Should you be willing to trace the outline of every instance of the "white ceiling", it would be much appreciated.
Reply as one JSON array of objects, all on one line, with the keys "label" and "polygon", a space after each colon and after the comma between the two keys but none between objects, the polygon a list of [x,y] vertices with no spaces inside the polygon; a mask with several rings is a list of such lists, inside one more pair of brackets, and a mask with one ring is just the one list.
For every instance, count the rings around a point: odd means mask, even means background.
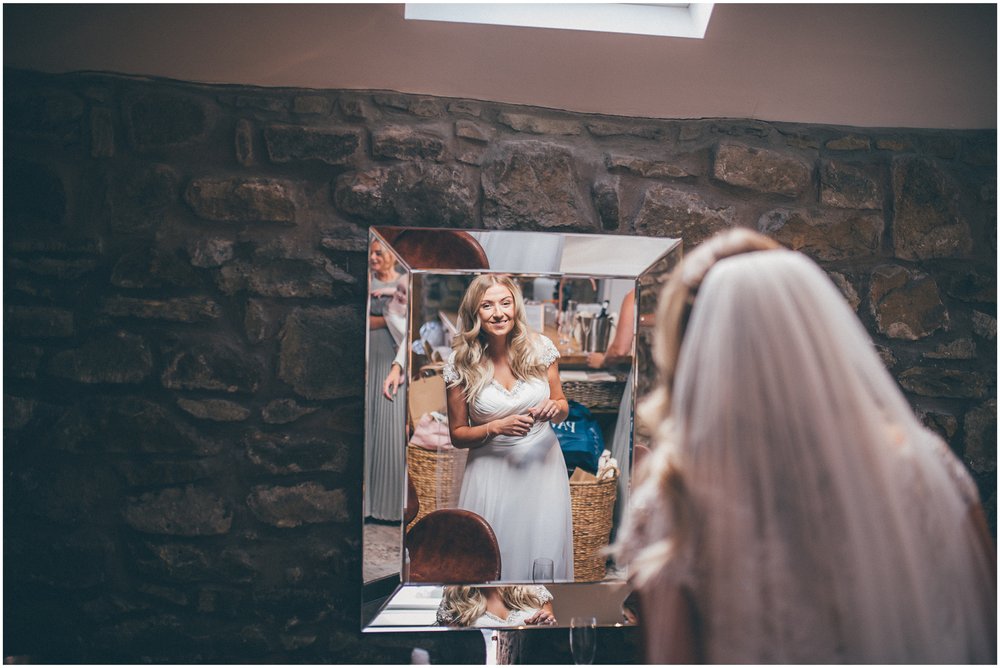
[{"label": "white ceiling", "polygon": [[51,72],[91,70],[166,77],[189,81],[334,89],[370,89],[491,100],[593,113],[668,118],[727,117],[871,127],[996,128],[996,5],[716,4],[704,39],[405,20],[403,4],[4,5],[4,57],[5,65]]}]

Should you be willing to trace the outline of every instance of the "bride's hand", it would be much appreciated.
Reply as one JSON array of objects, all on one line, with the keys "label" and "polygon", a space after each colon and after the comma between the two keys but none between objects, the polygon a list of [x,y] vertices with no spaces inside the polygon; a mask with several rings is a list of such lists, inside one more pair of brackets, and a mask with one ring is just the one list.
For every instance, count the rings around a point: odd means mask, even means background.
[{"label": "bride's hand", "polygon": [[526,625],[555,625],[557,622],[555,616],[549,612],[543,609],[541,609],[529,617],[524,620]]},{"label": "bride's hand", "polygon": [[534,424],[534,421],[530,415],[513,415],[493,421],[489,426],[490,433],[494,435],[520,436],[524,436]]},{"label": "bride's hand", "polygon": [[559,405],[554,401],[549,398],[538,405],[528,410],[528,413],[533,417],[535,421],[549,421],[559,413]]}]

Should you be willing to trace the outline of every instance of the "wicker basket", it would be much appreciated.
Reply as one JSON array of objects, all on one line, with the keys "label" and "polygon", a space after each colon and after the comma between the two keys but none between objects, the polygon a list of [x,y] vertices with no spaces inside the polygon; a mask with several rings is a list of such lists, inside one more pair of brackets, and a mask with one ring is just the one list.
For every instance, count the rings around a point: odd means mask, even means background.
[{"label": "wicker basket", "polygon": [[606,558],[600,551],[609,544],[617,486],[617,477],[596,482],[570,482],[573,532],[574,566],[574,580],[586,582],[603,580],[606,573]]},{"label": "wicker basket", "polygon": [[457,504],[466,462],[468,450],[456,448],[434,451],[407,444],[407,470],[416,490],[419,503],[419,511],[410,526],[429,513],[440,508],[455,508]]},{"label": "wicker basket", "polygon": [[626,383],[625,381],[603,381],[599,382],[579,381],[568,381],[562,383],[562,388],[567,399],[577,401],[591,410],[618,410]]}]

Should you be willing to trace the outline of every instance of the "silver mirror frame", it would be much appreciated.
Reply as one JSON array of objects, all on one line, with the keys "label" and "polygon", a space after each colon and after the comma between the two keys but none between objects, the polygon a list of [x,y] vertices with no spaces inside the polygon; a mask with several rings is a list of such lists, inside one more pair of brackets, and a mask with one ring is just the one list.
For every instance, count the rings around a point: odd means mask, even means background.
[{"label": "silver mirror frame", "polygon": [[[451,230],[440,228],[389,228],[371,228],[368,242],[378,241],[395,254],[406,273],[408,286],[412,295],[414,275],[480,274],[482,269],[454,269],[424,266],[396,250],[388,239],[407,230],[418,230],[432,235],[437,232],[472,234],[485,249],[504,246],[507,239],[523,248],[528,238],[537,246],[540,239],[557,250],[558,258],[535,264],[535,270],[523,265],[515,266],[521,259],[497,260],[489,251],[490,268],[485,271],[572,278],[627,279],[636,283],[636,336],[631,371],[634,375],[632,406],[644,396],[652,382],[653,369],[650,351],[652,317],[660,288],[682,255],[682,240],[615,235],[591,235],[505,231]],[[436,588],[440,599],[440,585],[401,582],[400,572],[404,571],[403,555],[404,526],[399,522],[399,568],[394,572],[364,580],[361,616],[362,632],[450,630],[452,627],[433,626],[433,615],[428,616],[427,608]],[[595,582],[562,583],[548,586],[556,590],[569,607],[559,614],[562,625],[579,614],[596,615],[600,626],[620,626],[625,624],[616,610],[631,589],[623,579]],[[366,337],[366,397],[371,397],[369,385],[383,380],[371,376],[371,331]],[[407,320],[405,346],[412,352],[411,336],[415,309],[411,307]],[[370,448],[370,400],[366,400],[365,419],[365,448]],[[404,383],[396,400],[409,405],[409,383]],[[362,556],[363,565],[371,547],[363,525]],[[405,473],[399,483],[400,493],[405,505],[406,483]],[[630,267],[628,257],[639,258],[639,266]],[[405,452],[401,452],[402,467],[405,472]],[[637,439],[633,420],[632,443]],[[371,302],[368,298],[367,316],[371,314]],[[629,447],[629,472],[633,448]]]}]

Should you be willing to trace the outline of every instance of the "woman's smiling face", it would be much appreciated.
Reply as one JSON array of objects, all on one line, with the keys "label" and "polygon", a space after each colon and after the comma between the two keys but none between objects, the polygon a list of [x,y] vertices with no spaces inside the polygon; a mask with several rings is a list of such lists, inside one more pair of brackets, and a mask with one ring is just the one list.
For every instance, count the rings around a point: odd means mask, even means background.
[{"label": "woman's smiling face", "polygon": [[484,292],[477,311],[482,324],[482,330],[490,337],[503,337],[510,333],[514,325],[515,315],[515,300],[510,290],[502,285],[493,285]]},{"label": "woman's smiling face", "polygon": [[375,240],[371,244],[369,254],[369,266],[372,272],[381,273],[391,267],[391,260],[389,255],[383,248],[381,243]]}]

